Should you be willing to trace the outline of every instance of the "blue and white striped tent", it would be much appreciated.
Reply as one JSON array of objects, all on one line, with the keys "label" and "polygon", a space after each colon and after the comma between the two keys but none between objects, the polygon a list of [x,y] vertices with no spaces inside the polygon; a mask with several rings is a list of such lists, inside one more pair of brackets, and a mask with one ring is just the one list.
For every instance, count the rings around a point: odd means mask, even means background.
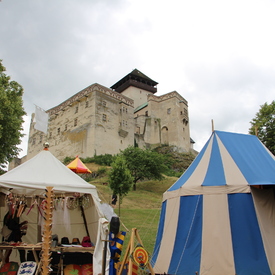
[{"label": "blue and white striped tent", "polygon": [[256,136],[224,132],[220,131],[214,131],[205,146],[184,174],[164,193],[159,225],[154,251],[151,262],[156,274],[165,274],[234,275],[275,274],[275,202],[274,198],[275,178],[275,158],[259,140]]}]

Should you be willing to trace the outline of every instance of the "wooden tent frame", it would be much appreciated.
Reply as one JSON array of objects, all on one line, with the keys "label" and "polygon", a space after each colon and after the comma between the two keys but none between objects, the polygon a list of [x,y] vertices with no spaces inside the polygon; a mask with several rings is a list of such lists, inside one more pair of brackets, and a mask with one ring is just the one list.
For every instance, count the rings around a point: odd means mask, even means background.
[{"label": "wooden tent frame", "polygon": [[[136,228],[133,228],[132,231],[131,235],[130,240],[127,247],[123,260],[121,263],[120,269],[117,271],[117,275],[121,275],[126,262],[129,257],[129,262],[128,273],[126,274],[132,274],[133,270],[133,261],[130,256],[133,252],[135,248],[134,245],[134,243],[135,237],[139,243],[143,246],[142,241],[140,237]],[[147,265],[152,275],[155,275],[155,273],[149,261]]]}]

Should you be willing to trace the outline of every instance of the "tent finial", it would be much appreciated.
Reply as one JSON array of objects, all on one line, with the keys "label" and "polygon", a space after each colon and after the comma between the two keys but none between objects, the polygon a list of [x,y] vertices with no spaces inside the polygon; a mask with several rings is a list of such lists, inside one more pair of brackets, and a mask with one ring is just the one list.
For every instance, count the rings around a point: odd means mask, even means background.
[{"label": "tent finial", "polygon": [[211,120],[212,128],[212,132],[214,132],[214,122],[212,118]]},{"label": "tent finial", "polygon": [[46,142],[42,145],[44,146],[44,150],[48,150],[49,146],[49,144],[50,143]]}]

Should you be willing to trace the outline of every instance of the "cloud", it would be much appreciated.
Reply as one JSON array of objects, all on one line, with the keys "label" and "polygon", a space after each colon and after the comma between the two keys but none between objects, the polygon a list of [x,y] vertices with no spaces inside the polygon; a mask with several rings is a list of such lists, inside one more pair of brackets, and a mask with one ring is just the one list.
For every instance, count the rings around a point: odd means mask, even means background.
[{"label": "cloud", "polygon": [[250,126],[249,122],[265,101],[269,103],[274,99],[275,41],[272,36],[274,23],[275,2],[271,0],[242,0],[220,1],[216,0],[204,1],[170,0],[169,2],[153,0],[115,0],[81,0],[77,1],[67,0],[52,2],[26,0],[22,1],[2,0],[0,4],[0,18],[1,30],[0,57],[7,69],[7,73],[24,87],[24,106],[28,115],[24,126],[26,135],[31,114],[34,110],[34,104],[46,109],[52,108],[92,83],[100,83],[108,88],[136,67],[158,83],[158,95],[176,90],[189,102],[191,137],[196,141],[195,148],[200,150],[211,134],[211,119],[214,119],[215,128],[219,130],[247,133]]}]

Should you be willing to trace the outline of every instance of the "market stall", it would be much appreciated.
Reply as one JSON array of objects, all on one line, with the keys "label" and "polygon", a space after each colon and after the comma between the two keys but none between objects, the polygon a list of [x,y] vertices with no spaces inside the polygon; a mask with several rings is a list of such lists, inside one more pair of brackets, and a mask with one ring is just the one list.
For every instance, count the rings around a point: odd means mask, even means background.
[{"label": "market stall", "polygon": [[[51,234],[58,236],[58,244],[63,238],[67,238],[70,246],[73,239],[77,239],[81,241],[86,236],[90,237],[90,241],[95,247],[93,250],[93,265],[101,264],[102,251],[97,251],[97,246],[101,241],[98,237],[98,231],[100,227],[99,219],[104,217],[100,209],[100,202],[97,192],[96,187],[88,183],[81,178],[69,169],[53,156],[47,148],[43,148],[45,149],[31,159],[1,176],[0,177],[0,228],[3,228],[3,221],[5,216],[11,207],[17,210],[16,214],[20,219],[20,223],[24,221],[28,221],[28,227],[26,233],[22,238],[22,244],[31,248],[43,243],[42,237],[45,223],[50,219],[44,215],[47,207],[52,207],[52,217],[50,221]],[[47,204],[47,187],[53,187],[52,205]],[[81,243],[77,249],[81,251]],[[3,240],[3,232],[1,238]],[[17,253],[12,253],[16,256]],[[78,246],[71,246],[76,248]]]}]

